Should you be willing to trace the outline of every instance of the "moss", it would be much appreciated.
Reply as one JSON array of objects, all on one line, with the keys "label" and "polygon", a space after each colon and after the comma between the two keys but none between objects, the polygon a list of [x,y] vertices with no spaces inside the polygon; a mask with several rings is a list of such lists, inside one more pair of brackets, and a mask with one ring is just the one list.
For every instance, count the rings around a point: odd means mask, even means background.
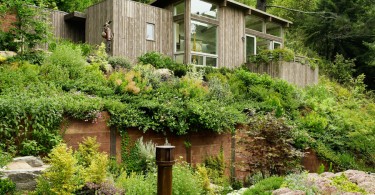
[{"label": "moss", "polygon": [[368,193],[364,190],[360,188],[354,183],[353,183],[350,181],[348,179],[344,174],[340,174],[342,175],[332,178],[332,184],[339,189],[344,192],[359,192],[363,194],[367,194]]}]

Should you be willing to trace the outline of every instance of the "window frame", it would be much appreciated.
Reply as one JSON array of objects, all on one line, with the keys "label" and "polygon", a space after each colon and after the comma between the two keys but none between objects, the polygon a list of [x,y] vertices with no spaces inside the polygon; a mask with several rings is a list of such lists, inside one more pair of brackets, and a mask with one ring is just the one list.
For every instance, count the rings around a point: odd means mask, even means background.
[{"label": "window frame", "polygon": [[257,36],[249,34],[245,34],[245,57],[246,59],[244,60],[248,61],[247,48],[247,37],[251,37],[254,38],[254,46],[253,44],[254,50],[254,54],[251,55],[257,55],[257,49],[256,45],[257,47],[256,42],[257,44],[256,40],[257,42]]},{"label": "window frame", "polygon": [[[219,10],[220,6],[218,4],[208,0],[197,0],[200,1],[214,5],[216,5],[216,17],[212,17],[198,14],[192,12],[192,8],[191,10],[190,8],[190,13],[188,14],[200,17],[208,18],[209,19],[218,20],[219,18]],[[191,8],[193,7],[193,0],[191,0],[190,4]]]},{"label": "window frame", "polygon": [[[146,40],[149,41],[155,41],[155,24],[150,22],[146,22]],[[148,34],[149,30],[149,26],[152,26],[152,37],[151,39],[148,35],[150,34]]]}]

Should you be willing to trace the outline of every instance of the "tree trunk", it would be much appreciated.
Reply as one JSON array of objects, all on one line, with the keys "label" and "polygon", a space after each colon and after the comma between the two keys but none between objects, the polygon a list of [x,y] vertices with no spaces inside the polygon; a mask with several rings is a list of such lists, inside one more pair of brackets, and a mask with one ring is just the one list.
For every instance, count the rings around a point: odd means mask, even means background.
[{"label": "tree trunk", "polygon": [[265,12],[266,10],[266,0],[257,0],[257,3],[256,8]]}]

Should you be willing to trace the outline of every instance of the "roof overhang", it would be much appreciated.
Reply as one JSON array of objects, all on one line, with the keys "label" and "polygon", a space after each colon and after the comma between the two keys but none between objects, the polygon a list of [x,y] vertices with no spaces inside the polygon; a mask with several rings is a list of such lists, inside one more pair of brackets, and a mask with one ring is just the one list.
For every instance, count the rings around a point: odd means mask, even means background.
[{"label": "roof overhang", "polygon": [[[238,2],[234,0],[216,0],[216,2],[220,2],[222,6],[226,6],[230,5],[237,8],[242,9],[250,15],[258,16],[259,17],[263,18],[268,21],[270,21],[281,24],[287,27],[291,24],[293,24],[291,21],[281,18],[265,12],[249,6]],[[176,2],[181,1],[179,0],[154,0],[151,4],[152,6],[161,7],[165,7]]]},{"label": "roof overhang", "polygon": [[75,12],[70,13],[65,15],[64,18],[65,21],[80,22],[85,22],[86,20],[86,14],[85,14],[81,12],[73,11]]},{"label": "roof overhang", "polygon": [[287,27],[291,24],[293,24],[294,23],[290,21],[268,13],[257,9],[246,5],[238,2],[234,0],[224,0],[226,3],[227,4],[241,8],[247,11],[248,15],[252,15],[260,17],[266,19],[267,21],[279,23]]}]

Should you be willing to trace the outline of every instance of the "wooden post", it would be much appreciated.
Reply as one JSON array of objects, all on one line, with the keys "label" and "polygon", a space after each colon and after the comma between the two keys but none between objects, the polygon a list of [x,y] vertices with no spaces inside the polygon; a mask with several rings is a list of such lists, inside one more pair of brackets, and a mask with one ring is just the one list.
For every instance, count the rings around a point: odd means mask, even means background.
[{"label": "wooden post", "polygon": [[175,162],[174,159],[174,150],[175,146],[171,146],[166,145],[162,146],[156,146],[156,163],[158,167],[158,172],[157,191],[157,195],[172,195],[172,167]]}]

